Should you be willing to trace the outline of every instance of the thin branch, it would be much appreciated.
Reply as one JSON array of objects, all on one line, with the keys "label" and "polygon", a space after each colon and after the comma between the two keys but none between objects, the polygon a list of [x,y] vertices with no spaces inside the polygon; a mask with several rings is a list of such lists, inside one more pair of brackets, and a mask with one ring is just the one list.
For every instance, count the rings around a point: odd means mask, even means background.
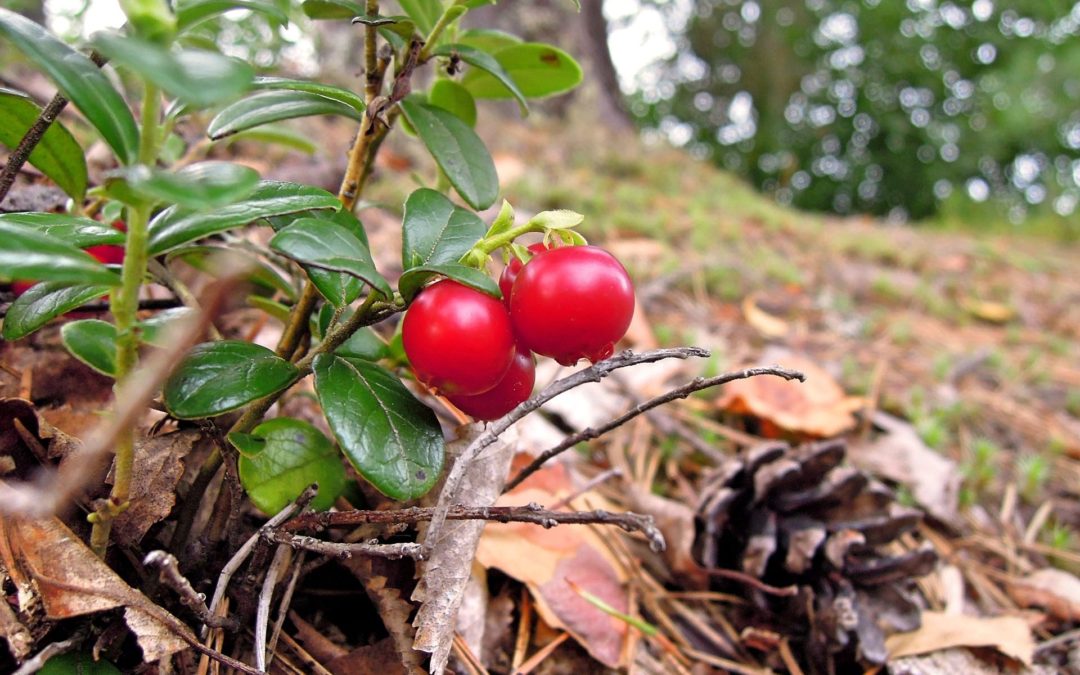
[{"label": "thin branch", "polygon": [[[39,144],[50,127],[67,105],[68,101],[62,94],[57,93],[41,112],[35,121],[23,136],[16,148],[9,156],[8,160],[0,176],[0,202],[3,202],[13,184],[18,173],[29,158],[35,148]],[[103,66],[107,60],[95,52],[90,52],[90,60],[99,67]]]},{"label": "thin branch", "polygon": [[270,606],[275,588],[280,577],[288,563],[290,551],[289,547],[283,544],[277,547],[272,561],[264,578],[262,588],[258,598],[255,631],[255,642],[254,646],[256,666],[261,672],[266,670],[267,629],[269,624]]},{"label": "thin branch", "polygon": [[43,668],[46,662],[54,656],[66,653],[74,649],[82,637],[78,636],[65,640],[52,643],[46,646],[40,651],[32,657],[26,660],[12,675],[29,675],[37,672]]},{"label": "thin branch", "polygon": [[[664,541],[651,516],[632,513],[613,513],[599,510],[566,512],[548,510],[537,504],[533,503],[524,506],[506,507],[491,506],[487,507],[451,506],[446,512],[447,520],[483,520],[502,523],[519,522],[536,524],[548,528],[563,524],[604,524],[617,525],[627,531],[638,531],[643,533],[657,550],[664,550]],[[431,520],[439,509],[428,507],[413,507],[404,509],[375,511],[356,510],[352,511],[309,513],[297,517],[283,524],[280,529],[287,532],[302,529],[323,529],[333,527],[350,527],[367,523],[392,524],[411,524]],[[281,542],[279,537],[272,540]]]},{"label": "thin branch", "polygon": [[186,577],[180,573],[177,559],[173,555],[161,550],[150,551],[144,559],[144,565],[158,567],[160,580],[175,591],[178,595],[181,603],[191,609],[204,624],[217,628],[222,627],[237,631],[239,624],[230,617],[217,617],[211,614],[205,602],[205,596],[195,591]]},{"label": "thin branch", "polygon": [[538,470],[545,462],[581,442],[591,440],[609,432],[651,409],[674,400],[684,398],[697,391],[734,381],[762,375],[773,375],[789,380],[805,381],[805,375],[800,372],[776,366],[746,369],[709,378],[698,377],[679,387],[635,406],[622,415],[596,428],[590,427],[566,437],[562,442],[538,455],[531,463],[520,471],[506,485],[503,491],[509,491],[518,485],[527,477]]},{"label": "thin branch", "polygon": [[272,528],[260,534],[268,541],[288,545],[295,549],[302,549],[326,556],[347,559],[357,555],[398,559],[407,557],[417,559],[421,556],[421,545],[411,542],[387,544],[372,542],[342,543],[325,541]]},{"label": "thin branch", "polygon": [[292,572],[288,583],[279,604],[277,616],[267,648],[268,654],[268,664],[272,663],[276,650],[277,643],[280,635],[302,570],[306,552],[301,550],[292,566]]},{"label": "thin branch", "polygon": [[590,382],[598,382],[615,370],[643,363],[650,363],[670,358],[709,357],[709,350],[693,347],[684,347],[653,350],[639,354],[629,351],[622,352],[551,384],[539,394],[521,404],[505,416],[493,424],[465,449],[451,469],[444,483],[437,506],[424,540],[424,556],[428,555],[433,545],[437,541],[448,510],[451,505],[447,503],[457,491],[470,463],[512,425],[553,398],[574,388]]}]

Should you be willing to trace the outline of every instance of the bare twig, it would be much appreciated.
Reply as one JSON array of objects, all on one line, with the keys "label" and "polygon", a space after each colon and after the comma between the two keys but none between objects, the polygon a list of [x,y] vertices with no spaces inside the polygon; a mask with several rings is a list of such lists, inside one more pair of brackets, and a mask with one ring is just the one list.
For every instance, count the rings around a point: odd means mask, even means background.
[{"label": "bare twig", "polygon": [[704,570],[705,574],[724,578],[742,583],[752,587],[764,593],[780,597],[791,597],[798,594],[798,590],[797,586],[779,587],[772,586],[763,582],[754,576],[735,570],[723,568],[710,568]]},{"label": "bare twig", "polygon": [[805,381],[805,376],[799,372],[775,366],[746,369],[709,378],[698,377],[679,387],[635,406],[622,415],[596,428],[590,427],[566,437],[562,442],[539,455],[506,484],[505,491],[512,489],[537,470],[548,460],[581,442],[594,439],[624,424],[635,417],[655,407],[677,399],[684,398],[697,391],[727,383],[736,380],[762,375],[773,375],[789,380]]},{"label": "bare twig", "polygon": [[595,476],[579,488],[563,497],[551,504],[548,508],[553,511],[557,511],[569,505],[571,501],[588,492],[599,485],[613,478],[622,477],[623,473],[621,469],[616,467],[606,470]]},{"label": "bare twig", "polygon": [[263,531],[262,536],[269,541],[290,546],[295,549],[303,549],[327,556],[345,559],[350,558],[354,555],[362,555],[392,559],[411,558],[416,559],[420,557],[421,548],[419,544],[407,542],[403,543],[385,544],[374,542],[341,543],[325,541],[276,529]]},{"label": "bare twig", "polygon": [[288,583],[280,601],[273,631],[267,647],[268,657],[268,667],[275,655],[277,643],[280,636],[284,622],[302,570],[306,551],[301,551],[292,565],[292,572]]},{"label": "bare twig", "polygon": [[32,657],[26,660],[12,675],[29,675],[37,672],[42,669],[47,661],[54,656],[66,653],[75,648],[81,637],[73,637],[66,640],[52,643],[46,646],[40,651]]},{"label": "bare twig", "polygon": [[266,573],[258,599],[255,630],[255,653],[256,667],[261,671],[266,671],[266,649],[271,600],[278,581],[288,563],[290,556],[290,550],[288,546],[282,544],[277,547],[272,561]]},{"label": "bare twig", "polygon": [[180,573],[177,560],[173,555],[161,550],[155,550],[146,555],[143,561],[145,565],[159,568],[160,580],[175,591],[179,596],[181,603],[190,608],[204,624],[215,628],[222,627],[234,630],[239,629],[239,624],[233,619],[229,617],[218,617],[211,614],[209,609],[206,605],[204,595],[196,592],[188,580]]},{"label": "bare twig", "polygon": [[551,399],[576,387],[591,382],[597,382],[618,369],[644,363],[649,363],[671,358],[707,357],[710,353],[704,349],[691,347],[652,350],[639,354],[628,350],[554,382],[537,395],[524,402],[498,421],[494,423],[467,448],[453,465],[444,483],[437,506],[424,540],[424,556],[429,555],[432,545],[437,541],[448,510],[452,506],[448,502],[456,492],[470,464],[503,433],[513,424]]}]

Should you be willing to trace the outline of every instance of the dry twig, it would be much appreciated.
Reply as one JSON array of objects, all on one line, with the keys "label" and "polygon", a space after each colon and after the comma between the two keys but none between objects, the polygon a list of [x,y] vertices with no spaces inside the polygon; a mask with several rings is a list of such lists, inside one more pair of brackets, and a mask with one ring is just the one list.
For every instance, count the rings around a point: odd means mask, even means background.
[{"label": "dry twig", "polygon": [[205,602],[205,596],[195,591],[188,580],[180,573],[177,559],[172,555],[162,550],[155,550],[146,555],[143,561],[145,565],[159,568],[159,579],[178,594],[181,604],[190,608],[198,617],[202,623],[215,628],[223,627],[232,630],[238,629],[239,625],[235,620],[229,617],[217,617],[211,613]]}]

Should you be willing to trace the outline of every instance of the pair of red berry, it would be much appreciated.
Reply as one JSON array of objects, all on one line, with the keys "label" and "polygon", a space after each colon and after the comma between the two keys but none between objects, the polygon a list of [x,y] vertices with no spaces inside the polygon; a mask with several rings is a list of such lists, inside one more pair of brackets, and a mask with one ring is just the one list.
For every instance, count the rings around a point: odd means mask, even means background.
[{"label": "pair of red berry", "polygon": [[525,265],[515,258],[505,269],[499,283],[504,302],[447,278],[420,292],[405,317],[402,329],[403,344],[418,379],[446,396],[457,407],[478,420],[498,419],[528,398],[534,385],[535,367],[532,352],[553,358],[564,365],[573,365],[583,358],[594,362],[610,356],[630,324],[634,307],[633,285],[624,267],[610,253],[593,246],[564,246],[549,249],[540,243],[529,248],[534,255]]}]

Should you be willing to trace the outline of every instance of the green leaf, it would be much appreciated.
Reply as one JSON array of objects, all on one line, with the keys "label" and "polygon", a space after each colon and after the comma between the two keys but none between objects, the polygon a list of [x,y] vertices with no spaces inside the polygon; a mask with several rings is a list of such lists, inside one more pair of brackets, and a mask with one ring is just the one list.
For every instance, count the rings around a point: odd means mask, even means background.
[{"label": "green leaf", "polygon": [[[59,122],[53,122],[29,157],[29,162],[48,177],[77,202],[82,201],[87,185],[87,169],[83,150],[68,129]],[[0,87],[0,143],[13,151],[36,120],[41,111],[40,107],[28,96],[20,92]]]},{"label": "green leaf", "polygon": [[316,510],[325,510],[331,507],[346,485],[346,474],[340,458],[340,454],[326,436],[311,424],[302,420],[284,417],[278,417],[259,424],[250,434],[232,433],[227,437],[240,451],[238,466],[240,481],[255,506],[268,515],[273,515],[292,502],[311,484],[317,483],[320,489],[310,506]]},{"label": "green leaf", "polygon": [[12,41],[17,48],[42,69],[57,85],[62,94],[71,101],[97,130],[123,164],[127,164],[135,160],[139,143],[139,134],[133,117],[124,100],[94,63],[53,36],[45,28],[14,12],[0,8],[0,34]]},{"label": "green leaf", "polygon": [[262,296],[254,295],[248,295],[245,301],[250,306],[265,312],[270,316],[278,320],[284,324],[288,323],[291,311],[289,307],[283,304]]},{"label": "green leaf", "polygon": [[89,254],[68,243],[47,234],[34,227],[5,221],[0,223],[0,279],[10,280],[17,279],[112,285],[120,285],[120,276],[108,269]]},{"label": "green leaf", "polygon": [[288,15],[271,2],[265,2],[261,0],[176,0],[177,30],[183,31],[201,22],[234,9],[246,9],[266,15],[278,23],[284,25],[289,23]]},{"label": "green leaf", "polygon": [[360,3],[347,0],[304,0],[301,6],[303,12],[310,18],[318,20],[329,19],[349,19],[364,14],[364,8]]},{"label": "green leaf", "polygon": [[39,212],[0,213],[0,223],[9,223],[32,228],[56,240],[65,242],[78,249],[84,249],[91,246],[109,244],[122,246],[125,242],[125,234],[117,229],[88,218],[59,214]]},{"label": "green leaf", "polygon": [[274,354],[271,350],[256,344],[240,341],[219,341],[196,345],[167,380],[163,389],[164,402],[171,415],[179,419],[205,418],[223,414],[286,388],[296,380],[298,372],[295,366]]},{"label": "green leaf", "polygon": [[418,98],[408,97],[399,103],[405,116],[456,190],[469,205],[476,209],[485,209],[494,202],[499,192],[498,178],[493,161],[482,141],[468,125],[449,112],[424,102]]},{"label": "green leaf", "polygon": [[393,499],[408,500],[420,497],[431,489],[442,470],[445,452],[442,431],[434,412],[416,399],[392,373],[370,362],[321,353],[314,361],[315,389],[325,415],[345,455],[361,475],[380,491]]},{"label": "green leaf", "polygon": [[364,99],[350,90],[317,82],[277,77],[262,76],[254,78],[254,88],[261,90],[277,90],[300,91],[314,94],[338,101],[350,106],[358,113],[362,113],[366,107]]},{"label": "green leaf", "polygon": [[151,255],[157,255],[192,241],[250,223],[259,219],[316,209],[340,209],[341,203],[335,196],[319,188],[287,182],[271,181],[262,181],[253,193],[244,201],[224,207],[209,213],[192,212],[175,206],[166,209],[153,218],[149,226],[149,251]]},{"label": "green leaf", "polygon": [[156,346],[167,346],[169,324],[183,319],[192,315],[196,311],[188,307],[176,307],[164,310],[138,323],[141,334],[141,339],[144,343]]},{"label": "green leaf", "polygon": [[470,93],[460,84],[453,80],[443,78],[435,81],[428,93],[428,101],[433,105],[447,110],[463,121],[471,127],[475,127],[477,116],[477,110],[475,101]]},{"label": "green leaf", "polygon": [[100,373],[113,378],[116,374],[116,362],[117,350],[116,346],[117,330],[113,324],[95,319],[86,319],[68,322],[62,326],[60,332],[62,341],[67,350],[80,361]]},{"label": "green leaf", "polygon": [[502,205],[498,214],[485,234],[483,238],[488,238],[493,237],[508,231],[512,228],[515,220],[515,213],[513,208],[509,202],[504,199]]},{"label": "green leaf", "polygon": [[362,118],[363,113],[358,111],[352,106],[330,98],[309,92],[285,90],[259,91],[224,108],[209,124],[208,134],[214,141],[243,130],[282,120],[314,115],[333,114],[348,117],[358,121]]},{"label": "green leaf", "polygon": [[425,36],[429,34],[443,12],[441,0],[399,0],[400,7],[415,23],[420,32]]},{"label": "green leaf", "polygon": [[444,276],[500,299],[502,296],[497,284],[493,279],[483,272],[474,268],[458,264],[442,264],[438,265],[422,265],[408,270],[400,277],[398,289],[405,301],[410,302],[423,287],[427,281],[436,276]]},{"label": "green leaf", "polygon": [[[577,86],[582,81],[582,70],[578,63],[567,53],[555,47],[539,43],[523,43],[504,48],[493,55],[495,59],[516,83],[521,93],[528,98],[539,98],[565,92]],[[461,81],[476,98],[496,99],[509,98],[516,95],[491,73],[480,70],[470,70]]]},{"label": "green leaf", "polygon": [[336,307],[343,307],[348,305],[358,298],[364,287],[364,283],[359,279],[351,275],[310,266],[304,266],[304,270],[321,295]]},{"label": "green leaf", "polygon": [[138,165],[129,168],[121,172],[134,192],[144,198],[175,204],[182,208],[194,211],[204,211],[217,209],[249,196],[259,184],[259,173],[250,167],[223,161],[205,161],[186,166],[175,172]]},{"label": "green leaf", "polygon": [[561,209],[540,212],[530,219],[530,223],[537,224],[549,229],[569,229],[575,227],[584,221],[584,215],[570,210]]},{"label": "green leaf", "polygon": [[[458,43],[441,46],[433,51],[434,55],[451,56],[455,55],[465,62],[486,73],[496,80],[514,97],[518,100],[522,115],[528,114],[528,107],[526,96],[519,88],[514,79],[501,64],[497,58],[486,52],[479,49]],[[471,91],[467,85],[461,85],[467,91]]]},{"label": "green leaf", "polygon": [[249,140],[261,144],[274,144],[296,150],[308,155],[312,155],[318,150],[318,146],[307,136],[282,125],[274,124],[267,124],[259,127],[239,132],[228,137],[226,143],[232,143]]},{"label": "green leaf", "polygon": [[458,262],[484,235],[485,225],[475,213],[455,205],[441,193],[427,188],[421,188],[410,194],[405,203],[402,230],[402,269],[407,270],[422,265],[434,265]]},{"label": "green leaf", "polygon": [[140,38],[107,32],[95,34],[92,43],[97,50],[109,58],[112,65],[124,67],[156,85],[169,94],[195,107],[204,107],[234,98],[250,87],[254,73],[252,67],[246,63],[215,52],[191,49],[174,52],[165,47]]},{"label": "green leaf", "polygon": [[50,657],[38,671],[39,675],[121,675],[121,671],[110,662],[104,659],[96,660],[91,653],[77,652],[70,652]]},{"label": "green leaf", "polygon": [[389,347],[370,327],[362,327],[354,333],[333,352],[339,356],[370,361],[376,361],[389,356]]},{"label": "green leaf", "polygon": [[376,270],[370,253],[364,243],[344,227],[330,221],[313,218],[302,218],[275,234],[269,244],[270,248],[300,263],[328,270],[347,273],[364,281],[388,298],[394,294],[390,285]]},{"label": "green leaf", "polygon": [[46,282],[33,285],[13,302],[8,308],[0,335],[6,340],[13,340],[21,338],[41,328],[54,318],[99,298],[110,291],[110,287],[98,285],[90,286],[82,284],[74,285],[63,282]]},{"label": "green leaf", "polygon": [[458,44],[470,46],[488,53],[493,54],[507,47],[523,43],[521,37],[495,29],[469,29],[459,34],[457,40]]},{"label": "green leaf", "polygon": [[281,292],[290,299],[296,299],[296,291],[286,279],[252,253],[234,247],[201,245],[196,245],[175,250],[167,256],[167,260],[180,260],[194,268],[215,277],[223,277],[233,275],[240,269],[247,269],[246,280],[268,289]]}]

